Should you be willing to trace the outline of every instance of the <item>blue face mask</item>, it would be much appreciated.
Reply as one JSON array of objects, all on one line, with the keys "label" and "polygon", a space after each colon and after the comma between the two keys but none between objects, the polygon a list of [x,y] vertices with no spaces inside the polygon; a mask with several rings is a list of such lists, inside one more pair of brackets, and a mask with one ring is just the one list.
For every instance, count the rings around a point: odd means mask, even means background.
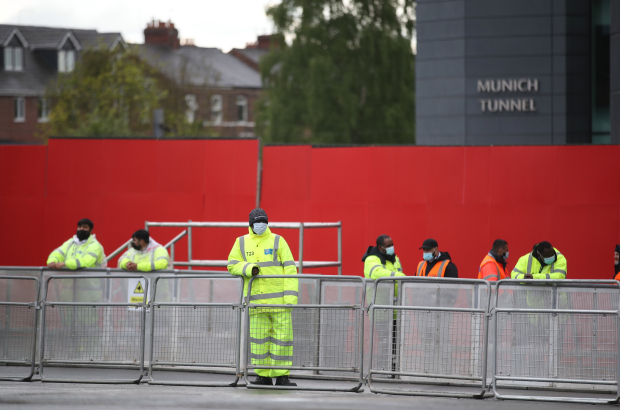
[{"label": "blue face mask", "polygon": [[543,258],[544,262],[548,265],[552,264],[555,260],[555,254],[554,256],[547,258]]},{"label": "blue face mask", "polygon": [[506,252],[503,257],[504,261],[505,261],[507,260],[509,256],[509,252]]},{"label": "blue face mask", "polygon": [[254,233],[258,235],[261,235],[266,231],[267,227],[267,223],[256,222],[255,224],[254,222],[253,229]]},{"label": "blue face mask", "polygon": [[423,252],[423,259],[428,262],[429,261],[433,260],[434,257],[432,252]]},{"label": "blue face mask", "polygon": [[394,246],[392,246],[384,249],[386,249],[386,254],[392,256],[390,255],[394,255]]}]

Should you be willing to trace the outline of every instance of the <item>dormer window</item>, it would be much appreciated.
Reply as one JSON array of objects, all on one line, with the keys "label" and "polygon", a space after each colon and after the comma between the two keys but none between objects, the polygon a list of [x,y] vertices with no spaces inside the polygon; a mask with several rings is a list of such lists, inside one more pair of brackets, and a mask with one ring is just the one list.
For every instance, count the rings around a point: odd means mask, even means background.
[{"label": "dormer window", "polygon": [[23,55],[24,55],[22,47],[4,47],[4,71],[23,71]]},{"label": "dormer window", "polygon": [[59,50],[58,53],[58,71],[61,73],[69,73],[73,71],[75,67],[76,54],[75,50]]}]

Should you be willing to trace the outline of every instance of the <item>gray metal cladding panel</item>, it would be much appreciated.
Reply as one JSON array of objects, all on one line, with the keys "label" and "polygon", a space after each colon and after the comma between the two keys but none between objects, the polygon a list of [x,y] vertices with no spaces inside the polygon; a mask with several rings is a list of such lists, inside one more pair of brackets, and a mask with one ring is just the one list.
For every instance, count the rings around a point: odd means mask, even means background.
[{"label": "gray metal cladding panel", "polygon": [[548,134],[540,134],[518,135],[494,134],[480,135],[472,134],[468,134],[467,139],[467,144],[470,145],[552,145],[552,137]]},{"label": "gray metal cladding panel", "polygon": [[[487,76],[473,77],[469,76],[466,80],[466,90],[467,96],[474,96],[484,98],[509,98],[506,96],[512,96],[515,98],[525,98],[528,96],[535,98],[540,95],[548,95],[552,93],[551,80],[553,79],[549,76],[529,75],[527,73],[523,73],[523,75],[506,77],[500,76]],[[538,80],[538,93],[512,93],[508,92],[504,93],[479,93],[477,88],[479,80],[486,81],[487,79],[491,80],[506,79],[508,80],[513,79],[522,79],[521,78],[534,80],[534,78]],[[553,91],[556,91],[554,87]]]},{"label": "gray metal cladding panel", "polygon": [[[552,112],[552,96],[541,96],[529,94],[517,95],[513,94],[505,94],[490,95],[488,94],[477,97],[468,97],[466,100],[468,122],[471,117],[481,116],[485,117],[494,116],[505,116],[507,115],[528,118],[541,115],[550,115]],[[536,112],[520,112],[516,111],[508,112],[482,112],[480,100],[489,100],[487,99],[496,100],[524,100],[533,100],[536,108]],[[485,108],[487,105],[485,102]]]},{"label": "gray metal cladding panel", "polygon": [[476,58],[468,59],[466,66],[466,70],[468,77],[477,76],[482,76],[489,77],[494,76],[498,77],[513,76],[531,77],[541,75],[549,75],[551,72],[551,57],[547,56],[540,56],[536,57],[506,57],[484,58]]},{"label": "gray metal cladding panel", "polygon": [[418,81],[425,78],[432,79],[455,77],[463,77],[465,74],[465,60],[463,59],[448,60],[416,61],[416,77]]},{"label": "gray metal cladding panel", "polygon": [[416,138],[417,138],[417,145],[439,146],[452,145],[461,145],[465,144],[465,133],[457,135],[426,135],[418,134]]},{"label": "gray metal cladding panel", "polygon": [[426,97],[451,97],[464,95],[465,87],[465,78],[448,78],[446,79],[435,79],[437,80],[426,79],[417,81],[416,88],[416,96],[418,99]]},{"label": "gray metal cladding panel", "polygon": [[554,13],[577,14],[588,15],[591,11],[591,0],[554,0]]},{"label": "gray metal cladding panel", "polygon": [[461,38],[465,35],[465,24],[464,20],[450,20],[448,21],[420,22],[416,24],[417,36],[418,39],[422,39],[422,41]]},{"label": "gray metal cladding panel", "polygon": [[553,133],[556,134],[560,133],[563,134],[567,132],[567,116],[565,115],[559,115],[557,114],[553,116]]},{"label": "gray metal cladding panel", "polygon": [[467,0],[465,3],[465,11],[468,18],[482,17],[521,16],[534,16],[547,15],[551,13],[551,0]]},{"label": "gray metal cladding panel", "polygon": [[465,108],[462,97],[457,97],[455,98],[431,98],[420,100],[419,99],[416,105],[416,114],[418,118],[430,116],[444,116],[449,115],[462,116],[465,112]]},{"label": "gray metal cladding panel", "polygon": [[418,21],[450,20],[464,18],[465,14],[465,0],[458,0],[456,1],[440,1],[418,2],[416,10]]},{"label": "gray metal cladding panel", "polygon": [[[620,91],[620,33],[611,37],[610,42],[610,70],[611,75],[610,84],[610,89],[613,91]],[[620,21],[618,21],[618,25],[620,26]]]},{"label": "gray metal cladding panel", "polygon": [[552,132],[552,115],[547,115],[533,114],[530,116],[523,113],[489,113],[489,115],[469,116],[467,119],[467,129],[468,137],[471,135],[516,135],[539,134],[548,134]]},{"label": "gray metal cladding panel", "polygon": [[590,71],[590,66],[591,62],[590,59],[580,58],[569,59],[565,56],[553,56],[553,74],[581,74],[588,75]]},{"label": "gray metal cladding panel", "polygon": [[448,40],[426,41],[417,43],[417,49],[418,53],[417,60],[420,61],[437,59],[448,58],[461,58],[465,56],[465,39],[457,39],[455,40]]},{"label": "gray metal cladding panel", "polygon": [[511,17],[487,19],[467,19],[465,22],[465,32],[467,37],[488,37],[495,38],[499,37],[542,36],[547,36],[551,35],[551,21],[549,17],[542,17],[537,16],[533,17]]},{"label": "gray metal cladding panel", "polygon": [[497,56],[530,56],[541,55],[546,56],[551,53],[551,42],[549,37],[545,38],[535,37],[520,37],[518,38],[500,38],[468,39],[466,42],[467,57],[474,57]]},{"label": "gray metal cladding panel", "polygon": [[610,106],[611,128],[611,142],[615,144],[620,144],[620,93],[616,92],[611,94],[610,99]]},{"label": "gray metal cladding panel", "polygon": [[591,133],[591,121],[589,115],[573,115],[567,115],[567,125],[569,133]]},{"label": "gray metal cladding panel", "polygon": [[610,10],[611,16],[611,22],[610,31],[612,35],[615,34],[620,34],[620,2],[615,1],[611,1],[610,3],[611,12]]},{"label": "gray metal cladding panel", "polygon": [[590,23],[589,18],[582,16],[577,16],[555,15],[552,19],[552,23],[553,33],[563,35],[568,34],[572,34],[589,35],[590,31]]},{"label": "gray metal cladding panel", "polygon": [[447,136],[448,135],[465,135],[465,116],[454,116],[452,117],[418,117],[416,125],[417,125],[416,132],[420,135],[440,136],[441,135]]}]

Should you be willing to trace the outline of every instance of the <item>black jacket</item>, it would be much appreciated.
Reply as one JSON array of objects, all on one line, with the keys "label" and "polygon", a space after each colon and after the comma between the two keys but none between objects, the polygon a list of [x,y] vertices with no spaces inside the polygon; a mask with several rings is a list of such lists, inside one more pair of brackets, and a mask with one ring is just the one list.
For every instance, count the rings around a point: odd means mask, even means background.
[{"label": "black jacket", "polygon": [[388,255],[384,254],[378,250],[378,247],[369,246],[366,252],[363,256],[362,261],[363,262],[371,255],[379,257],[383,266],[386,262],[386,259],[392,263],[395,263],[396,259],[396,255]]},{"label": "black jacket", "polygon": [[[428,262],[425,270],[423,273],[425,277],[430,272],[436,264],[449,259],[450,261],[447,266],[444,277],[458,278],[458,269],[455,264],[451,260],[451,258],[448,252],[440,252],[439,257],[430,262]],[[417,275],[417,269],[416,272]]]},{"label": "black jacket", "polygon": [[503,266],[505,272],[506,268],[507,262],[501,257],[496,254],[491,250],[490,252],[489,250],[489,255],[493,257],[497,263]]}]

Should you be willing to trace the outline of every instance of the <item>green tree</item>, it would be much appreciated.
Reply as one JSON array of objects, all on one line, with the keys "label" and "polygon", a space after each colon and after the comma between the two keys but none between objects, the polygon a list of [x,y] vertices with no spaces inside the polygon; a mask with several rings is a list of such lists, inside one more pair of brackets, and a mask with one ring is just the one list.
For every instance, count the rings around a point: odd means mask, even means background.
[{"label": "green tree", "polygon": [[126,51],[122,52],[99,48],[83,52],[72,73],[64,74],[60,73],[57,78],[48,88],[46,97],[51,101],[52,108],[49,116],[50,120],[45,129],[45,134],[50,135],[75,136],[139,136],[152,135],[152,114],[154,109],[159,107],[166,94],[159,84],[154,71],[140,61],[133,53]]},{"label": "green tree", "polygon": [[261,61],[261,71],[266,91],[258,107],[258,130],[266,141],[279,142],[343,143],[415,143],[415,58],[411,47],[415,17],[415,2],[411,0],[283,0],[278,4],[267,9],[267,14],[273,21],[278,33],[280,47],[274,49]]}]

